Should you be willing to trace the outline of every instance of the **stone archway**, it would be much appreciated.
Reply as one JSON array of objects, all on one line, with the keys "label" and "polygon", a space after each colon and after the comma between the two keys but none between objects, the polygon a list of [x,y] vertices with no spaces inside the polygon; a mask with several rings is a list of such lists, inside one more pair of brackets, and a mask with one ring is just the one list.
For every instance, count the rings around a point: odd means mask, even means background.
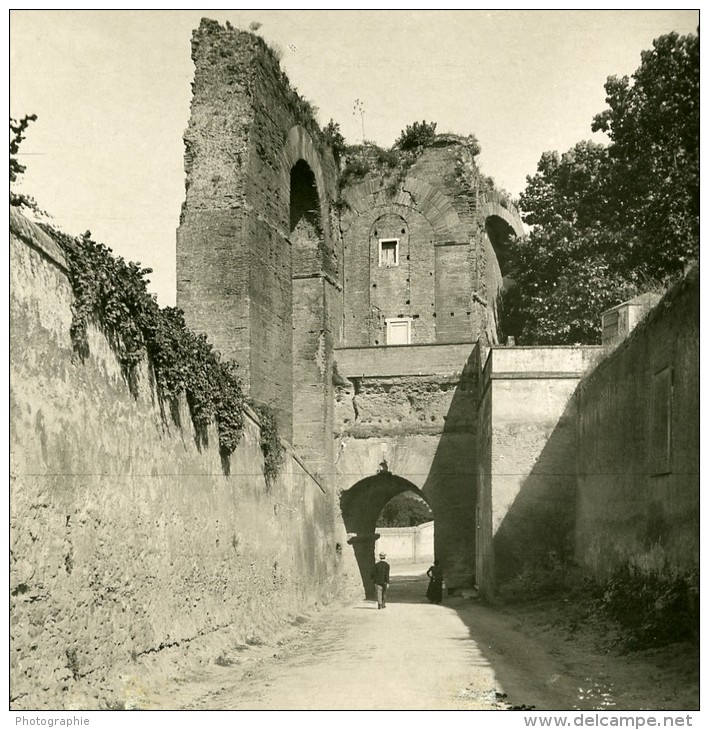
[{"label": "stone archway", "polygon": [[334,336],[333,329],[337,324],[332,315],[341,286],[339,282],[338,255],[332,236],[329,198],[333,197],[334,176],[326,174],[328,159],[323,161],[308,132],[302,127],[296,125],[290,129],[280,154],[281,174],[284,190],[288,191],[286,223],[290,248],[290,272],[292,291],[291,326],[292,334],[292,376],[293,390],[292,443],[302,458],[324,483],[330,482],[333,462],[332,439],[333,390],[332,381]]},{"label": "stone archway", "polygon": [[374,599],[374,588],[371,578],[371,570],[375,561],[376,525],[377,519],[383,508],[391,499],[404,492],[412,492],[426,501],[433,510],[424,493],[410,481],[388,471],[381,471],[374,475],[362,479],[341,494],[340,505],[344,524],[349,536],[348,542],[353,548],[367,598]]}]

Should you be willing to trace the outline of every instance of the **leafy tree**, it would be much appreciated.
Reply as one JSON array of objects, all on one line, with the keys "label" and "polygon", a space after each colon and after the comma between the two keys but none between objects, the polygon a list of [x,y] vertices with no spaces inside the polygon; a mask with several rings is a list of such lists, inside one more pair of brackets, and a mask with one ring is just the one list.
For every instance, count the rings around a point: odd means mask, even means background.
[{"label": "leafy tree", "polygon": [[413,494],[405,492],[396,496],[386,504],[379,516],[377,523],[377,527],[404,527],[415,526],[433,520],[433,514],[424,500]]},{"label": "leafy tree", "polygon": [[699,40],[697,35],[680,36],[672,32],[653,41],[653,49],[643,52],[641,66],[631,77],[610,77],[605,85],[608,108],[593,118],[592,131],[605,131],[611,140],[609,151],[611,162],[607,187],[615,199],[616,225],[632,234],[633,250],[628,252],[628,264],[655,278],[675,274],[698,255],[699,210]]},{"label": "leafy tree", "polygon": [[502,328],[523,344],[591,344],[599,341],[601,312],[680,273],[698,254],[698,38],[669,34],[654,41],[653,50],[642,53],[642,63],[631,79],[610,77],[606,84],[608,109],[595,117],[592,129],[606,131],[612,143],[608,146],[582,141],[561,156],[556,152],[544,152],[519,201],[524,220],[533,227],[528,238],[513,243],[517,285],[505,295]]}]

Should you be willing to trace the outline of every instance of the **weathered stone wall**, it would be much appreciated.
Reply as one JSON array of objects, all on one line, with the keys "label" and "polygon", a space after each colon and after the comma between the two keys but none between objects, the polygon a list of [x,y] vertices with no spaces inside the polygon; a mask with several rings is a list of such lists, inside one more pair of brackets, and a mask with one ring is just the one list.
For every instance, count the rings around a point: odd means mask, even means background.
[{"label": "weathered stone wall", "polygon": [[304,608],[336,597],[346,574],[336,543],[345,544],[344,530],[335,526],[332,498],[289,451],[282,474],[270,488],[265,483],[257,423],[249,416],[240,445],[231,458],[231,477],[222,472],[215,429],[209,431],[209,447],[198,449],[184,399],[177,424],[157,401],[147,364],[140,368],[138,397],[130,394],[118,361],[100,331],[89,330],[91,355],[84,363],[74,355],[70,338],[72,295],[60,250],[35,226],[13,215],[11,245],[11,446],[12,459],[10,539],[11,641],[11,699],[13,708],[97,707],[124,703],[127,679],[142,674],[142,662],[164,650],[179,651],[229,625],[242,643],[262,641],[280,623]]},{"label": "weathered stone wall", "polygon": [[575,407],[573,393],[581,377],[602,353],[599,347],[492,347],[484,368],[479,415],[480,440],[479,445],[477,559],[476,580],[483,593],[489,596],[497,583],[520,573],[526,565],[546,565],[552,552],[559,558],[572,555],[576,484],[575,443]]},{"label": "weathered stone wall", "polygon": [[[435,520],[435,551],[442,564],[449,586],[454,589],[472,584],[474,570],[475,456],[478,349],[470,343],[464,344],[336,349],[337,371],[340,378],[335,400],[336,480],[345,505],[348,491],[368,502],[359,504],[358,499],[350,500],[349,509],[363,515],[361,519],[343,511],[344,522],[366,526],[373,534],[376,517],[389,499],[408,488],[418,489],[433,511]],[[380,490],[373,481],[366,493],[358,487],[376,473],[382,460],[386,460],[389,472],[400,481],[381,479]]]},{"label": "weathered stone wall", "polygon": [[631,334],[579,386],[578,449],[579,484],[576,517],[576,553],[578,560],[598,577],[605,577],[617,566],[629,563],[646,571],[689,571],[699,563],[699,278],[697,268],[678,284]]}]

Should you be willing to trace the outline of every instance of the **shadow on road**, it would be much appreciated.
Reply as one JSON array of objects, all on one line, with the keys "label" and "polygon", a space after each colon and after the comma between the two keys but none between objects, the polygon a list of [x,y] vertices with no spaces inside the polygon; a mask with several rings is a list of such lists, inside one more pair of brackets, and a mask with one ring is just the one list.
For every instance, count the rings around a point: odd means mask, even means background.
[{"label": "shadow on road", "polygon": [[392,575],[389,589],[387,593],[387,603],[405,603],[410,604],[423,603],[427,604],[431,603],[426,598],[426,591],[428,587],[428,579],[424,574],[415,575]]}]

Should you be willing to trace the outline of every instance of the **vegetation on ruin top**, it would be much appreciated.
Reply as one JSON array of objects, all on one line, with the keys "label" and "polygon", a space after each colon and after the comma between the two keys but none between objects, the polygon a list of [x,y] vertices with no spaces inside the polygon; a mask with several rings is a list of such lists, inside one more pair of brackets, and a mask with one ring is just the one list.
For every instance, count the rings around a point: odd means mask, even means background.
[{"label": "vegetation on ruin top", "polygon": [[[331,130],[329,138],[334,139],[337,147],[337,156],[341,169],[339,180],[340,190],[363,181],[371,174],[385,178],[385,186],[392,194],[400,187],[409,171],[426,149],[450,146],[465,146],[474,158],[482,151],[475,135],[436,134],[437,123],[424,121],[405,126],[391,148],[386,149],[369,140],[357,145],[346,145],[339,131],[339,126],[331,120],[327,128]],[[489,178],[493,188],[495,183]]]}]

